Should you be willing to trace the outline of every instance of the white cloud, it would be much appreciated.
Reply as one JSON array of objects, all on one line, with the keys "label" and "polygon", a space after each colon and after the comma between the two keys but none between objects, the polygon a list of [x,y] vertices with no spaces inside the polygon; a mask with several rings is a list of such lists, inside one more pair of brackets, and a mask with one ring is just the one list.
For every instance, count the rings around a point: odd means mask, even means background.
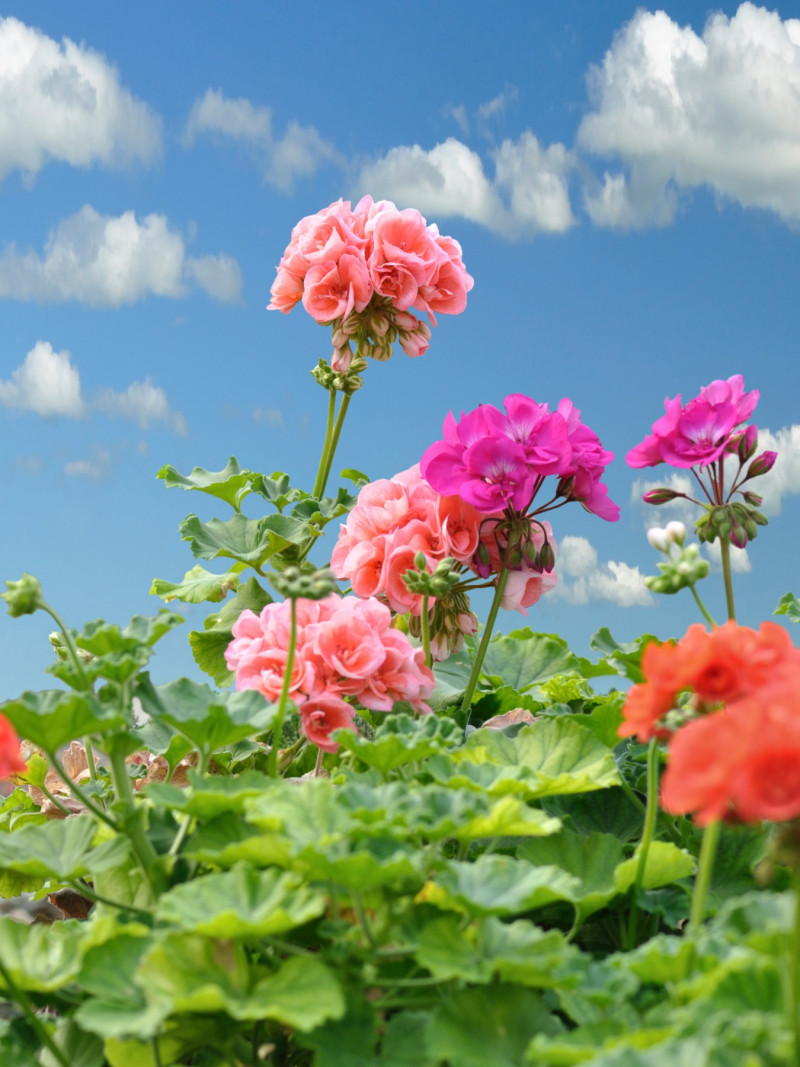
[{"label": "white cloud", "polygon": [[283,418],[282,413],[279,409],[269,408],[254,407],[252,413],[254,421],[259,422],[264,422],[275,428],[283,427]]},{"label": "white cloud", "polygon": [[42,302],[76,301],[90,305],[115,307],[134,302],[150,294],[173,298],[184,296],[190,279],[217,298],[227,300],[238,299],[241,280],[238,265],[229,256],[186,257],[183,237],[169,228],[165,215],[151,214],[138,221],[132,210],[117,216],[103,216],[88,204],[75,213],[64,220],[49,234],[42,257],[32,250],[22,253],[11,243],[0,254],[0,296]]},{"label": "white cloud", "polygon": [[161,149],[161,120],[120,85],[118,72],[98,53],[65,37],[60,43],[15,18],[0,18],[0,182],[14,168],[34,176],[51,158],[76,166],[87,166],[96,163],[114,167],[135,160],[150,162]]},{"label": "white cloud", "polygon": [[122,393],[106,387],[99,390],[89,404],[83,398],[79,370],[71,361],[68,351],[55,352],[49,342],[39,340],[7,380],[0,379],[0,406],[36,414],[42,417],[58,416],[80,418],[92,411],[137,422],[141,428],[147,429],[152,422],[161,422],[180,435],[187,435],[187,425],[184,416],[170,408],[166,394],[162,388],[153,385],[149,377],[143,382],[134,382]]},{"label": "white cloud", "polygon": [[485,226],[499,234],[510,237],[529,237],[540,232],[561,232],[575,223],[569,204],[568,180],[573,164],[572,154],[560,143],[543,148],[531,131],[525,131],[517,141],[507,140],[491,152],[495,170],[494,179],[487,177],[481,157],[459,140],[450,138],[428,151],[418,145],[393,147],[385,156],[364,167],[358,179],[358,188],[375,196],[393,199],[401,205],[412,204],[424,213],[440,217],[460,216]]},{"label": "white cloud", "polygon": [[459,127],[464,135],[468,135],[470,127],[466,109],[463,104],[457,105],[448,105],[442,108],[442,115],[445,119],[449,118],[453,119]]},{"label": "white cloud", "polygon": [[95,446],[91,458],[69,461],[64,464],[63,470],[64,476],[85,478],[94,481],[99,482],[105,479],[111,471],[111,456],[108,450]]},{"label": "white cloud", "polygon": [[774,435],[769,429],[759,428],[758,452],[777,451],[778,457],[771,471],[747,484],[747,488],[763,497],[762,511],[769,516],[776,516],[782,512],[783,496],[800,493],[800,425],[780,428]]},{"label": "white cloud", "polygon": [[183,136],[184,145],[190,145],[200,136],[208,134],[227,137],[251,147],[260,157],[264,181],[284,191],[290,190],[296,179],[313,175],[326,161],[339,162],[341,158],[333,145],[323,139],[315,128],[290,121],[282,138],[273,135],[272,109],[265,106],[255,106],[246,98],[231,99],[225,97],[221,90],[209,90],[193,105]]},{"label": "white cloud", "polygon": [[675,213],[678,190],[708,185],[722,200],[734,200],[743,206],[768,209],[788,220],[800,220],[800,19],[782,20],[778,13],[744,2],[732,18],[718,12],[710,17],[700,37],[691,27],[681,27],[665,13],[640,10],[617,34],[600,67],[592,67],[588,80],[593,109],[583,118],[576,140],[580,148],[600,156],[618,158],[629,174],[606,173],[601,188],[587,190],[587,210],[598,224],[625,226],[667,223]]},{"label": "white cloud", "polygon": [[565,536],[558,543],[557,568],[559,583],[550,595],[574,604],[584,604],[592,600],[603,600],[610,601],[622,607],[653,604],[653,597],[644,585],[643,577],[637,568],[622,562],[609,561],[601,564],[596,550],[585,537]]},{"label": "white cloud", "polygon": [[40,473],[44,465],[44,461],[42,456],[37,454],[15,456],[14,463],[14,470],[18,473],[27,476],[32,476]]},{"label": "white cloud", "polygon": [[144,382],[134,382],[123,392],[116,392],[109,388],[103,388],[96,394],[93,405],[94,409],[107,415],[135,421],[143,429],[147,429],[153,421],[163,423],[179,435],[185,436],[188,431],[186,420],[180,412],[171,411],[164,389],[153,385],[150,379],[146,378]]},{"label": "white cloud", "polygon": [[478,115],[481,120],[486,121],[504,113],[508,108],[510,104],[518,100],[518,90],[514,87],[508,87],[489,101],[480,105],[478,109]]},{"label": "white cloud", "polygon": [[14,370],[9,380],[0,380],[0,406],[31,412],[44,417],[61,415],[76,418],[84,416],[85,408],[81,395],[79,370],[70,362],[70,355],[67,351],[55,352],[49,342],[39,340],[26,357],[22,364]]}]

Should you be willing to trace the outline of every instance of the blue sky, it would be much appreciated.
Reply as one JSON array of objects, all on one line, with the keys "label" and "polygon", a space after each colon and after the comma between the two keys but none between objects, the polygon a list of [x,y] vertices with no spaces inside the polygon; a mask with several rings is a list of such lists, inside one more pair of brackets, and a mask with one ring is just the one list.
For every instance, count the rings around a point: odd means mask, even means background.
[{"label": "blue sky", "polygon": [[[329,349],[329,335],[299,308],[287,316],[265,310],[275,269],[295,221],[338,198],[385,197],[418,209],[461,243],[475,285],[463,316],[442,316],[426,356],[371,365],[348,418],[335,464],[386,477],[411,465],[439,434],[443,416],[520,391],[552,405],[568,395],[616,458],[606,478],[623,517],[610,525],[572,506],[555,514],[554,529],[562,548],[559,588],[523,617],[502,615],[501,626],[561,633],[582,653],[601,624],[626,641],[647,630],[666,638],[695,620],[690,598],[650,598],[640,581],[658,562],[644,532],[675,514],[640,505],[641,482],[664,483],[669,470],[631,471],[623,459],[661,413],[665,396],[691,397],[710,380],[739,373],[762,394],[754,419],[781,459],[760,485],[771,524],[736,562],[739,620],[755,626],[797,582],[800,461],[797,317],[800,245],[800,20],[800,5],[787,3],[777,12],[754,5],[669,3],[666,12],[622,2],[454,3],[375,5],[169,3],[27,2],[7,5],[0,25],[0,456],[5,520],[0,528],[2,578],[37,574],[48,598],[74,626],[99,616],[118,622],[159,608],[148,592],[153,576],[177,581],[195,562],[176,528],[186,513],[215,514],[200,495],[165,489],[155,476],[162,464],[220,469],[232,453],[249,469],[290,471],[294,484],[311,488],[322,439],[327,398],[307,372]],[[48,620],[1,616],[2,698],[46,685]],[[152,670],[158,681],[195,671],[185,628],[164,639]],[[723,616],[722,582],[716,568],[705,586],[709,606]],[[191,626],[202,625],[203,607],[186,611]]]}]

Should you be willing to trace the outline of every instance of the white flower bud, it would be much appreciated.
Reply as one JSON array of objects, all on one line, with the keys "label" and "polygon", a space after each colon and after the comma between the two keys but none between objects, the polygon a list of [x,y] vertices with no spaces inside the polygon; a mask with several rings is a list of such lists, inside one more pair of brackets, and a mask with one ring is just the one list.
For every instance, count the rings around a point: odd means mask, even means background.
[{"label": "white flower bud", "polygon": [[684,523],[676,520],[667,523],[665,532],[669,540],[680,546],[683,545],[686,535],[686,528]]},{"label": "white flower bud", "polygon": [[670,540],[665,529],[657,527],[652,527],[647,532],[647,539],[650,545],[657,550],[665,553],[669,553]]}]

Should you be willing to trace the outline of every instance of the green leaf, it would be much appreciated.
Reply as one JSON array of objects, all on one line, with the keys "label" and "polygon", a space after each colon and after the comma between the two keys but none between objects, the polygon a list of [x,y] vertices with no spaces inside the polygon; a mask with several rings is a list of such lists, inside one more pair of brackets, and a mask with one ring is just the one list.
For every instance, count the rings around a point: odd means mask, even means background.
[{"label": "green leaf", "polygon": [[103,1044],[94,1034],[84,1032],[74,1019],[62,1019],[58,1023],[52,1036],[54,1043],[61,1051],[64,1060],[59,1060],[48,1050],[43,1050],[40,1060],[41,1067],[60,1067],[65,1060],[72,1067],[105,1067]]},{"label": "green leaf", "polygon": [[780,598],[773,614],[780,615],[786,615],[788,619],[794,622],[800,622],[800,601],[793,593],[789,592]]},{"label": "green leaf", "polygon": [[416,957],[418,963],[442,980],[459,979],[472,983],[486,984],[496,977],[530,987],[551,988],[559,983],[558,968],[577,953],[558,930],[546,932],[527,920],[506,923],[492,917],[472,922],[465,928],[462,920],[447,915],[426,924],[419,936]]},{"label": "green leaf", "polygon": [[[75,642],[79,650],[87,653],[89,657],[83,664],[84,675],[91,681],[101,678],[121,683],[129,679],[147,663],[151,656],[153,646],[166,634],[185,621],[182,616],[162,608],[156,616],[134,616],[124,628],[98,620],[88,623],[80,633],[74,633]],[[75,688],[82,688],[84,683],[70,659],[57,661],[47,671]]]},{"label": "green leaf", "polygon": [[116,708],[103,704],[94,696],[57,690],[47,690],[38,692],[25,692],[18,698],[0,705],[0,712],[11,722],[19,736],[30,741],[33,745],[46,751],[53,752],[75,739],[94,734],[104,734],[125,725],[125,721]]},{"label": "green leaf", "polygon": [[541,703],[536,701],[530,695],[523,695],[509,685],[505,685],[480,697],[472,706],[470,716],[470,724],[477,728],[491,718],[519,708],[533,712],[541,710]]},{"label": "green leaf", "polygon": [[[87,925],[76,920],[68,920],[50,925],[29,925],[17,922],[10,918],[0,918],[0,958],[15,985],[28,992],[51,992],[59,990],[76,978],[80,969],[87,931]],[[8,996],[2,977],[0,977],[0,991]]]},{"label": "green leaf", "polygon": [[273,869],[259,872],[244,866],[238,866],[224,873],[209,874],[173,888],[160,898],[156,911],[156,918],[186,930],[216,938],[255,938],[283,933],[316,918],[324,912],[327,900],[324,894],[305,886],[298,875]]},{"label": "green leaf", "polygon": [[374,740],[367,739],[352,731],[341,731],[337,733],[337,741],[342,749],[352,752],[360,763],[376,769],[384,776],[391,770],[401,766],[419,761],[435,753],[453,747],[461,742],[462,732],[454,721],[430,715],[416,718],[406,714],[394,714],[384,720],[376,732]]},{"label": "green leaf", "polygon": [[163,783],[154,783],[146,788],[147,796],[158,806],[180,811],[204,820],[209,820],[224,813],[240,813],[244,811],[245,801],[249,798],[259,796],[271,786],[274,780],[259,772],[251,770],[232,777],[213,775],[202,776],[190,769],[187,773],[189,788],[181,788]]},{"label": "green leaf", "polygon": [[[344,1013],[338,1018],[325,1022],[308,1033],[299,1035],[298,1043],[307,1048],[315,1050],[314,1067],[379,1067],[380,1061],[376,1061],[373,1054],[376,1042],[376,1012],[361,990],[351,986],[348,991]],[[427,1060],[421,1059],[418,1067],[425,1067]]]},{"label": "green leaf", "polygon": [[371,480],[368,475],[354,468],[346,468],[340,471],[340,477],[341,477],[354,483],[359,488],[369,483]]},{"label": "green leaf", "polygon": [[227,502],[238,512],[240,508],[241,501],[250,491],[250,472],[241,469],[235,457],[231,456],[225,468],[218,472],[210,472],[201,467],[195,467],[188,476],[180,475],[172,465],[166,465],[158,471],[157,478],[162,479],[167,488],[178,487],[188,490],[197,490]]},{"label": "green leaf", "polygon": [[311,1031],[328,1020],[341,1018],[345,1012],[345,1000],[340,984],[330,969],[312,955],[292,957],[282,964],[278,972],[256,983],[249,1001],[247,1018],[268,1018],[303,1032]]},{"label": "green leaf", "polygon": [[152,717],[166,722],[186,737],[198,748],[208,753],[268,729],[273,723],[276,707],[267,703],[262,695],[253,690],[237,692],[215,693],[206,685],[183,678],[155,687],[146,675],[137,680],[136,694],[141,701],[144,712]]},{"label": "green leaf", "polygon": [[253,491],[267,500],[280,512],[290,503],[295,503],[309,498],[310,494],[303,490],[291,487],[289,476],[282,472],[273,472],[271,476],[256,474],[251,474],[251,486]]},{"label": "green leaf", "polygon": [[641,658],[645,647],[650,643],[658,640],[654,635],[646,634],[642,635],[633,642],[620,644],[613,638],[608,628],[604,627],[597,631],[591,638],[590,647],[601,654],[605,659],[605,663],[614,669],[617,673],[635,683],[641,683],[645,680],[641,670]]},{"label": "green leaf", "polygon": [[221,575],[210,572],[199,564],[187,571],[181,583],[173,583],[160,579],[154,579],[151,585],[150,594],[157,595],[166,601],[179,600],[186,603],[221,602],[229,592],[236,589],[239,583],[239,574],[236,568]]},{"label": "green leaf", "polygon": [[436,1067],[437,1060],[427,1053],[425,1045],[427,1033],[431,1017],[429,1013],[421,1011],[402,1011],[392,1016],[385,1028],[382,1043],[382,1050],[379,1062],[380,1067]]},{"label": "green leaf", "polygon": [[75,1018],[83,1028],[106,1038],[140,1037],[147,1038],[154,1036],[159,1030],[167,1011],[165,1006],[146,1003],[144,992],[135,982],[135,973],[145,952],[151,945],[143,927],[135,933],[123,933],[100,945],[91,948],[85,955],[79,978],[81,985],[90,996],[76,1011]]},{"label": "green leaf", "polygon": [[418,898],[445,910],[453,910],[476,917],[493,915],[508,916],[523,913],[560,900],[570,900],[580,892],[580,882],[578,878],[556,867],[541,867],[507,855],[482,854],[473,862],[450,861],[445,868],[435,875],[435,881],[427,883]]},{"label": "green leaf", "polygon": [[503,778],[515,777],[525,784],[525,794],[530,798],[590,791],[618,784],[619,778],[612,752],[587,728],[563,716],[555,719],[544,719],[525,727],[512,739],[500,731],[481,729],[472,734],[463,747],[451,756],[457,766],[467,761],[492,764],[500,770],[497,780],[502,782]]},{"label": "green leaf", "polygon": [[612,787],[604,790],[601,797],[591,793],[549,797],[544,800],[542,806],[548,813],[564,820],[570,827],[585,836],[596,832],[611,834],[627,843],[637,841],[641,836],[643,821],[643,809],[634,804],[621,787]]},{"label": "green leaf", "polygon": [[250,610],[258,615],[265,605],[272,602],[272,596],[261,587],[255,577],[250,577],[238,590],[235,596],[217,613],[210,615],[205,621],[205,631],[192,631],[188,636],[194,658],[200,668],[212,677],[218,686],[228,686],[235,675],[228,668],[224,654],[232,639],[232,626],[244,610]]},{"label": "green leaf", "polygon": [[111,838],[94,848],[93,843],[99,829],[92,818],[82,818],[55,819],[41,825],[25,825],[12,834],[0,834],[0,866],[25,874],[41,878],[49,877],[62,881],[108,869],[120,863],[127,854],[128,846],[124,837]]},{"label": "green leaf", "polygon": [[193,555],[198,558],[209,560],[222,556],[259,568],[272,556],[292,546],[301,544],[310,536],[311,531],[307,523],[286,515],[270,515],[257,520],[247,518],[240,514],[236,514],[227,521],[212,519],[205,524],[195,515],[188,516],[179,526],[182,539],[190,542]]},{"label": "green leaf", "polygon": [[428,1031],[427,1047],[438,1062],[443,1061],[463,1067],[517,1067],[524,1062],[525,1050],[534,1036],[539,1033],[556,1034],[563,1029],[562,1024],[546,1008],[540,996],[528,990],[512,985],[496,985],[463,990],[452,994],[435,1012]]},{"label": "green leaf", "polygon": [[511,632],[508,636],[497,636],[490,641],[482,669],[483,676],[497,676],[505,684],[520,692],[525,692],[546,679],[577,669],[577,658],[564,641],[555,635],[537,634],[527,628]]}]

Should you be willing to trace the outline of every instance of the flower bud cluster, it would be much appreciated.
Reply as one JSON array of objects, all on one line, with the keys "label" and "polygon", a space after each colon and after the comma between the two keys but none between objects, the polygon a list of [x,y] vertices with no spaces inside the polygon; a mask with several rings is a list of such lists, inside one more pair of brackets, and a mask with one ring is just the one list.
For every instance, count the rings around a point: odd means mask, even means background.
[{"label": "flower bud cluster", "polygon": [[425,596],[437,598],[446,596],[462,579],[458,563],[453,557],[446,557],[438,562],[432,574],[428,570],[428,561],[424,552],[418,551],[414,559],[414,567],[404,572],[402,579],[408,590],[413,593]]},{"label": "flower bud cluster", "polygon": [[689,588],[708,575],[710,568],[709,562],[700,556],[700,545],[692,544],[687,546],[681,546],[678,556],[668,555],[667,561],[657,564],[661,574],[657,576],[648,576],[644,578],[645,585],[652,593],[667,594],[674,594],[685,588]]},{"label": "flower bud cluster", "polygon": [[291,566],[280,572],[273,573],[269,576],[269,580],[278,593],[288,600],[302,598],[307,600],[316,601],[326,598],[337,590],[336,582],[328,568],[324,568],[305,574],[298,566]]},{"label": "flower bud cluster", "polygon": [[359,390],[363,385],[361,374],[366,367],[366,361],[359,357],[352,359],[348,370],[344,372],[334,370],[332,366],[321,358],[318,363],[310,372],[317,382],[328,391],[332,390],[344,393],[349,396]]},{"label": "flower bud cluster", "polygon": [[[696,523],[695,528],[698,538],[703,542],[712,543],[718,538],[728,540],[737,548],[745,548],[748,542],[755,540],[759,526],[766,525],[768,521],[765,515],[751,504],[738,501],[731,503],[709,507]],[[754,494],[747,494],[752,498],[760,499]]]}]

